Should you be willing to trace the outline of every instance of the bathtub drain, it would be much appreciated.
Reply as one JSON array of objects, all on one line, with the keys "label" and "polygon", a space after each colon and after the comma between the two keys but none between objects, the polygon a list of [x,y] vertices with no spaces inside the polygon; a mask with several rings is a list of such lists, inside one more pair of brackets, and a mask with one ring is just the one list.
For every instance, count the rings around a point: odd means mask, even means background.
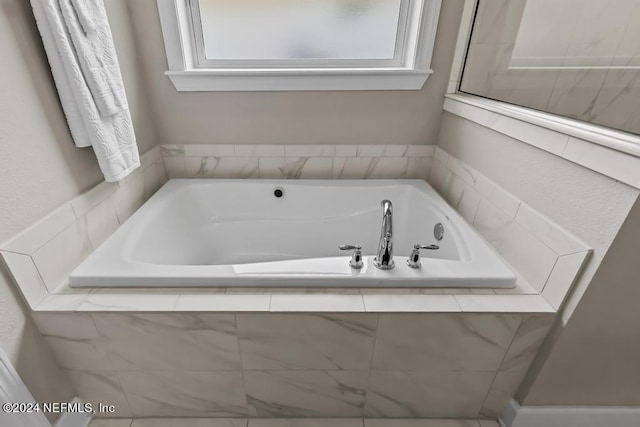
[{"label": "bathtub drain", "polygon": [[281,187],[275,187],[273,193],[276,198],[282,198],[284,195],[284,189]]}]

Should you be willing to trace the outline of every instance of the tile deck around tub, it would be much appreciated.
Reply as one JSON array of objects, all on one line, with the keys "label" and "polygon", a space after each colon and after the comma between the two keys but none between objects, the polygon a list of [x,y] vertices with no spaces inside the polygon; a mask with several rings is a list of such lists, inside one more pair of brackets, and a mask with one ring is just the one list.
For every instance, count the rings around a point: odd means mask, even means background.
[{"label": "tile deck around tub", "polygon": [[99,312],[119,311],[142,312],[341,312],[401,313],[422,312],[483,312],[554,313],[554,309],[541,295],[536,293],[526,282],[520,281],[514,289],[470,288],[231,288],[71,288],[67,285],[59,287],[43,299],[33,310],[38,312],[55,311],[76,311]]}]

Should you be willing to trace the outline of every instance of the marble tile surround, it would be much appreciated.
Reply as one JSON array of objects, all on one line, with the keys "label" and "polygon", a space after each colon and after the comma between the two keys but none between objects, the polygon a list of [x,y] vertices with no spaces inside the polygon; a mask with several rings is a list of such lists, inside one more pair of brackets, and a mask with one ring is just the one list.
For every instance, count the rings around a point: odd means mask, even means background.
[{"label": "marble tile surround", "polygon": [[[441,149],[437,146],[434,158],[429,182],[493,247],[555,310],[560,309],[574,282],[591,253],[591,249],[585,244],[557,225],[468,165]],[[470,308],[468,303],[476,304],[481,302],[481,298],[475,298],[473,302],[462,299],[458,299],[460,306]]]},{"label": "marble tile surround", "polygon": [[141,156],[141,166],[125,179],[117,183],[103,182],[92,189],[68,202],[12,239],[0,244],[0,252],[28,304],[32,309],[61,287],[65,287],[65,283],[69,273],[75,267],[111,234],[168,180],[159,146],[148,151]]},{"label": "marble tile surround", "polygon": [[[526,9],[534,3],[520,0],[480,1],[460,89],[464,92],[512,103],[636,134],[640,131],[640,73],[637,68],[639,58],[637,25],[629,24],[640,20],[640,7],[635,1],[620,1],[613,3],[603,0],[590,2],[587,7],[566,2],[535,2],[536,9],[551,11],[550,16],[533,15],[538,21],[546,20],[546,31],[540,33],[535,25],[521,25],[531,12]],[[524,33],[536,40],[536,44],[544,46],[543,51],[526,58],[518,58],[518,41]],[[579,66],[586,57],[596,61],[600,66]],[[557,20],[568,15],[576,17],[571,23]],[[567,37],[566,29],[574,26],[571,37]],[[526,62],[515,68],[514,60]],[[543,68],[535,68],[534,60],[540,64]]]},{"label": "marble tile surround", "polygon": [[[405,418],[438,417],[473,418],[498,413],[516,390],[551,323],[577,269],[582,265],[584,246],[561,233],[547,221],[464,164],[437,149],[434,159],[419,151],[379,148],[362,154],[386,156],[394,160],[411,153],[435,165],[430,176],[447,184],[435,187],[467,218],[485,211],[486,234],[499,233],[505,216],[519,225],[492,242],[521,272],[516,289],[248,289],[70,289],[61,270],[69,269],[104,239],[166,180],[165,161],[170,158],[211,157],[211,147],[184,146],[184,153],[168,153],[162,160],[158,150],[144,155],[144,171],[115,187],[101,185],[65,205],[15,239],[1,246],[4,258],[29,299],[37,323],[60,365],[67,371],[78,393],[89,400],[114,402],[119,408],[117,417],[342,417]],[[516,241],[528,233],[556,254],[545,287],[541,289],[536,267],[519,263]],[[336,154],[357,160],[358,148],[337,147],[315,151],[311,157],[323,159]],[[238,152],[232,146],[234,155],[273,159],[282,152],[263,147]],[[74,247],[60,263],[50,262],[70,244]],[[300,147],[283,153],[300,156]],[[555,290],[544,299],[547,284]],[[529,321],[534,316],[545,320]]]},{"label": "marble tile surround", "polygon": [[240,178],[291,179],[427,179],[435,146],[419,145],[330,145],[168,145],[160,146],[169,178]]},{"label": "marble tile surround", "polygon": [[555,318],[555,313],[526,314],[502,313],[208,313],[54,312],[34,311],[34,318],[59,363],[68,374],[81,397],[93,402],[110,402],[118,407],[114,417],[277,418],[466,418],[494,417],[513,395]]},{"label": "marble tile surround", "polygon": [[[85,311],[268,311],[391,312],[463,312],[467,311],[526,312],[549,312],[554,311],[520,275],[515,289],[506,290],[487,288],[466,289],[410,288],[375,289],[333,288],[223,288],[72,289],[68,286],[66,275],[166,181],[165,160],[170,159],[203,156],[259,156],[264,159],[305,155],[326,159],[344,158],[356,160],[376,156],[380,159],[416,159],[431,164],[434,148],[430,146],[386,146],[382,145],[336,146],[331,145],[267,146],[184,145],[155,148],[142,156],[143,166],[138,172],[119,184],[103,183],[61,207],[10,241],[0,245],[0,251],[31,307],[36,310]],[[508,294],[487,305],[486,297],[475,301],[474,296],[497,294]],[[554,276],[554,282],[562,282],[563,274]],[[396,296],[387,305],[384,295]]]}]

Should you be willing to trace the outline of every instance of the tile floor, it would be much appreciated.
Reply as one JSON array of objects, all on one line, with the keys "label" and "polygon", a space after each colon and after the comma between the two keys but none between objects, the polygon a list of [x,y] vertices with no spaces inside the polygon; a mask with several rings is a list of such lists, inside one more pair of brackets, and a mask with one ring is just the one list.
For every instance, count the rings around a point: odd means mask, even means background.
[{"label": "tile floor", "polygon": [[91,422],[89,427],[499,427],[498,422],[493,420],[450,420],[428,419],[359,419],[355,418],[345,419],[243,419],[239,418],[227,419],[218,418],[214,419],[147,418],[145,419],[98,419]]}]

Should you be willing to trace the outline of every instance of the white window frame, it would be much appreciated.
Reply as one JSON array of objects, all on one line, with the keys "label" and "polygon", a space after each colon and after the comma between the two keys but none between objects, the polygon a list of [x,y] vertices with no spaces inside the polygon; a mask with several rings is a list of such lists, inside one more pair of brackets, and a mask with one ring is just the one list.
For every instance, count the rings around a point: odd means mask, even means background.
[{"label": "white window frame", "polygon": [[169,71],[165,72],[178,91],[289,91],[320,90],[420,90],[433,71],[430,67],[441,4],[441,0],[402,0],[401,7],[408,9],[407,15],[401,10],[398,34],[396,41],[396,54],[393,60],[284,60],[280,61],[236,60],[211,60],[204,57],[202,34],[193,18],[197,10],[197,0],[157,0]]}]

